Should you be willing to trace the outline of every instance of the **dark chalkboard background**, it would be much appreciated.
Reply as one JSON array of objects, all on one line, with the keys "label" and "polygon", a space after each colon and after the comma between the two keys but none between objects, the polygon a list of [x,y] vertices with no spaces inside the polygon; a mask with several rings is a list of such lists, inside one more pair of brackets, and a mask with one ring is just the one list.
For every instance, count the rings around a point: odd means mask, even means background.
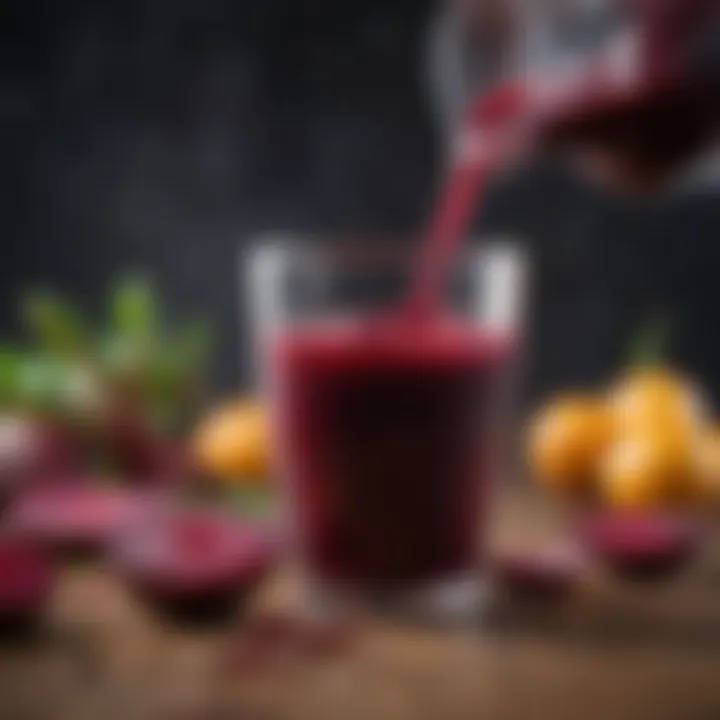
[{"label": "dark chalkboard background", "polygon": [[[6,0],[3,4],[0,163],[1,202],[0,329],[15,332],[14,301],[27,283],[43,283],[77,294],[90,307],[99,304],[105,284],[119,268],[150,269],[177,312],[199,309],[214,318],[222,341],[215,374],[218,387],[232,387],[242,377],[243,335],[238,312],[237,255],[239,246],[264,229],[405,236],[418,228],[436,183],[435,133],[425,91],[422,60],[431,0],[145,0]],[[720,204],[710,191],[643,206],[608,198],[554,168],[535,168],[497,187],[482,224],[487,231],[515,232],[530,241],[536,264],[530,391],[539,394],[568,381],[584,382],[603,378],[620,358],[637,325],[658,307],[671,308],[676,320],[675,356],[720,391],[720,341],[716,335],[716,315],[720,307]]]}]

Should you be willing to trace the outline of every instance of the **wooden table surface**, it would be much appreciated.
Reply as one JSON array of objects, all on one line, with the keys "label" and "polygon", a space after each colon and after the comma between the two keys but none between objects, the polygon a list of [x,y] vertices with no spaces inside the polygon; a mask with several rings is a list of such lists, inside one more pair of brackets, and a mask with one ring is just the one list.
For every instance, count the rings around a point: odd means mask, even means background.
[{"label": "wooden table surface", "polygon": [[[218,672],[229,641],[227,632],[180,632],[163,626],[134,603],[114,578],[93,566],[65,570],[45,630],[32,644],[0,649],[0,719],[5,720],[313,720],[635,720],[720,720],[720,575],[720,533],[715,534],[694,570],[671,584],[638,588],[625,586],[598,573],[581,595],[562,607],[530,610],[496,600],[477,628],[458,631],[424,629],[375,620],[364,621],[347,652],[327,658],[293,656],[257,672]],[[532,501],[514,498],[503,503],[493,541],[495,545],[529,544],[557,533],[559,525],[552,512]],[[281,573],[263,588],[259,606],[292,606],[293,586]]]}]

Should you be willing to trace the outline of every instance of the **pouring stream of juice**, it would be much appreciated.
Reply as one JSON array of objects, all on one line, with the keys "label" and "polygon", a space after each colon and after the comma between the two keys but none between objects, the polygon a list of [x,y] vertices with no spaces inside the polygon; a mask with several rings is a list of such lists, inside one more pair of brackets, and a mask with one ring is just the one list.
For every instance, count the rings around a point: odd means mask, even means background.
[{"label": "pouring stream of juice", "polygon": [[527,111],[527,94],[524,82],[501,87],[480,101],[469,115],[463,136],[456,152],[424,245],[421,250],[418,264],[415,269],[414,284],[408,304],[409,316],[415,321],[427,319],[438,311],[443,287],[450,271],[450,266],[463,240],[488,184],[495,172],[502,168],[511,157],[517,154],[523,139],[517,127]]}]

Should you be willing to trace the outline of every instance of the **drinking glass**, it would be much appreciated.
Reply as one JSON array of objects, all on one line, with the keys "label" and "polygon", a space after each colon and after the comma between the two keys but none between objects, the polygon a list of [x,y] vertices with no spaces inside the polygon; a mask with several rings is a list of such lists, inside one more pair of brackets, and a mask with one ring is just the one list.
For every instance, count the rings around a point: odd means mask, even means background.
[{"label": "drinking glass", "polygon": [[486,590],[486,532],[491,515],[490,490],[503,471],[503,446],[519,356],[527,262],[521,245],[505,241],[485,242],[460,254],[433,319],[418,322],[405,313],[413,266],[411,249],[346,242],[310,242],[290,238],[259,243],[245,257],[246,282],[258,372],[270,400],[279,482],[289,554],[300,573],[305,609],[321,614],[366,606],[442,620],[471,617],[481,605]]}]

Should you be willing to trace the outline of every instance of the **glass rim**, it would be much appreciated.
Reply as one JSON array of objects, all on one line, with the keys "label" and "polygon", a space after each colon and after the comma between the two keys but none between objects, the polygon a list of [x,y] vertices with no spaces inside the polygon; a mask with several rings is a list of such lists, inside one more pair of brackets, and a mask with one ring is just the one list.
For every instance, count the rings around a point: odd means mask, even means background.
[{"label": "glass rim", "polygon": [[[398,242],[390,244],[367,243],[360,245],[357,239],[348,240],[331,234],[274,233],[259,236],[251,243],[243,247],[241,259],[242,295],[251,326],[266,327],[282,325],[287,312],[286,299],[279,288],[297,272],[312,280],[315,272],[335,274],[340,280],[345,273],[399,271],[412,279],[414,263],[407,261],[418,257],[419,247],[418,243]],[[459,260],[453,263],[453,267],[478,279],[476,308],[483,308],[484,324],[523,329],[527,324],[527,316],[534,278],[527,245],[510,235],[489,234],[474,244],[468,244],[460,251]]]},{"label": "glass rim", "polygon": [[[421,243],[409,239],[405,236],[362,234],[353,235],[328,233],[309,233],[273,232],[255,236],[249,243],[241,248],[241,261],[245,266],[260,254],[281,254],[305,256],[316,253],[330,259],[334,258],[339,261],[390,262],[406,261],[418,256],[421,250]],[[499,233],[471,234],[467,242],[455,253],[458,258],[477,259],[485,255],[492,257],[511,254],[526,265],[530,254],[527,242],[513,235]]]}]

